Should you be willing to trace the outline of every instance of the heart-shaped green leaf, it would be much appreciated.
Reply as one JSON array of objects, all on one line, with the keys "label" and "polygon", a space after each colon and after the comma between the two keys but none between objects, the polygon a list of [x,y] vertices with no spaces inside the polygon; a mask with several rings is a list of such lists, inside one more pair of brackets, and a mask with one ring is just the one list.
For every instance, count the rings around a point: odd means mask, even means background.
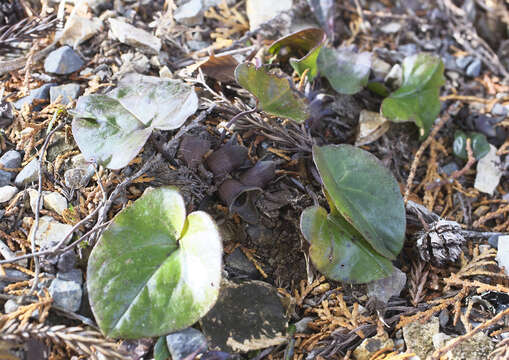
[{"label": "heart-shaped green leaf", "polygon": [[81,151],[87,160],[93,160],[111,169],[119,169],[127,165],[140,151],[154,128],[165,130],[175,129],[181,126],[189,116],[196,112],[198,105],[198,98],[193,88],[177,80],[163,79],[135,74],[128,74],[119,82],[119,86],[107,94],[103,95],[96,94],[79,97],[74,114],[75,118],[72,125],[73,135]]},{"label": "heart-shaped green leaf", "polygon": [[366,52],[360,53],[356,53],[348,49],[342,49],[336,50],[328,48],[322,48],[318,56],[317,62],[318,70],[322,76],[326,77],[330,84],[338,93],[351,95],[357,93],[367,84],[371,66],[371,53]]},{"label": "heart-shaped green leaf", "polygon": [[329,278],[338,281],[343,281],[353,283],[365,283],[389,276],[393,270],[392,264],[389,260],[377,253],[349,223],[336,210],[328,214],[323,207],[314,206],[304,210],[301,216],[301,230],[305,238],[310,244],[310,257],[314,265],[318,270]]},{"label": "heart-shaped green leaf", "polygon": [[117,99],[123,106],[143,123],[159,130],[171,130],[176,129],[183,125],[187,118],[196,112],[198,105],[198,98],[193,88],[179,80],[167,79],[131,73],[123,77],[119,82],[117,87],[109,93],[110,96]]},{"label": "heart-shaped green leaf", "polygon": [[330,197],[333,206],[364,238],[379,254],[389,259],[394,259],[400,252],[404,241],[406,222],[405,208],[398,184],[389,170],[385,168],[377,158],[368,152],[350,145],[342,144],[343,145],[313,146],[313,158],[320,174],[325,188]]},{"label": "heart-shaped green leaf", "polygon": [[190,326],[209,311],[217,299],[220,284],[222,248],[219,232],[212,218],[206,213],[199,211],[186,215],[184,200],[175,188],[159,188],[150,190],[128,207],[120,212],[106,230],[90,255],[87,272],[87,281],[90,304],[98,324],[104,334],[111,337],[134,338],[159,336]]},{"label": "heart-shaped green leaf", "polygon": [[454,154],[458,157],[467,161],[468,157],[466,146],[467,138],[471,138],[471,146],[475,159],[479,160],[483,157],[488,154],[490,150],[490,146],[484,134],[473,132],[468,133],[468,135],[461,131],[456,131],[454,135],[453,150]]},{"label": "heart-shaped green leaf", "polygon": [[275,41],[269,49],[270,54],[276,54],[285,60],[290,56],[296,56],[299,58],[290,58],[290,63],[296,72],[300,75],[302,75],[306,69],[309,69],[308,77],[311,82],[318,75],[317,63],[317,59],[326,37],[326,36],[323,30],[318,28],[309,28],[290,34]]},{"label": "heart-shaped green leaf", "polygon": [[72,128],[73,136],[81,151],[86,159],[95,161],[111,169],[119,169],[125,166],[139,153],[152,131],[122,106],[117,100],[106,95],[90,95],[80,97],[77,102],[76,111],[77,115],[73,121]]},{"label": "heart-shaped green leaf", "polygon": [[294,87],[292,82],[287,78],[282,78],[267,72],[265,68],[261,67],[257,69],[253,64],[247,63],[243,63],[238,65],[235,71],[235,77],[238,83],[244,88],[253,94],[258,100],[261,109],[270,114],[291,119],[297,122],[303,122],[310,117],[307,99]]},{"label": "heart-shaped green leaf", "polygon": [[426,136],[440,111],[439,89],[446,82],[443,75],[444,65],[440,58],[426,53],[421,53],[405,58],[402,65],[403,71],[403,79],[402,86],[383,101],[382,106],[383,115],[393,122],[404,122],[413,121],[421,130],[421,137]]}]

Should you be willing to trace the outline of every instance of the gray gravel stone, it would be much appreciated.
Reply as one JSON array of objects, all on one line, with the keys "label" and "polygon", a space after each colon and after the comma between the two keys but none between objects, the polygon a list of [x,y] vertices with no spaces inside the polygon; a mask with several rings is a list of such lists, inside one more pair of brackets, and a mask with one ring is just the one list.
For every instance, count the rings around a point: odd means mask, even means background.
[{"label": "gray gravel stone", "polygon": [[182,24],[190,26],[199,25],[203,20],[203,5],[202,0],[190,0],[177,8],[174,14],[174,20]]},{"label": "gray gravel stone", "polygon": [[254,279],[258,278],[259,274],[256,268],[239,248],[237,248],[230,254],[225,258],[225,265],[230,268],[231,268],[231,272],[236,274],[248,276],[249,278]]},{"label": "gray gravel stone", "polygon": [[188,356],[198,351],[202,351],[207,349],[208,345],[206,337],[199,331],[193,328],[189,328],[170,334],[166,336],[166,341],[168,349],[171,355],[172,360],[180,360],[184,359]]},{"label": "gray gravel stone", "polygon": [[61,280],[70,281],[77,283],[81,285],[83,284],[83,278],[82,271],[79,269],[71,269],[70,271],[64,272],[58,272],[57,274],[57,278]]},{"label": "gray gravel stone", "polygon": [[460,57],[456,59],[456,65],[462,70],[463,70],[472,62],[473,58],[472,56],[463,56],[465,57]]},{"label": "gray gravel stone", "polygon": [[15,185],[19,187],[22,187],[28,184],[37,180],[39,171],[38,167],[38,163],[37,159],[34,159],[26,165],[15,178]]},{"label": "gray gravel stone", "polygon": [[[21,165],[21,160],[22,158],[20,153],[14,150],[10,150],[3,154],[0,158],[0,163],[2,167],[9,168],[19,168]],[[0,186],[8,185],[15,175],[15,173],[13,172],[2,170],[0,168]]]},{"label": "gray gravel stone", "polygon": [[[50,88],[57,85],[56,83],[49,83],[51,84],[46,84],[38,88],[30,90],[30,94],[22,98],[13,103],[14,107],[19,110],[26,104],[31,104],[35,100],[49,100],[49,94]],[[37,111],[42,109],[43,105],[36,105],[33,109]]]},{"label": "gray gravel stone", "polygon": [[5,314],[7,314],[11,313],[15,311],[19,308],[19,304],[14,300],[12,299],[10,299],[5,302],[4,307]]},{"label": "gray gravel stone", "polygon": [[146,31],[133,26],[124,21],[120,20],[122,18],[110,18],[109,20],[111,33],[114,38],[121,42],[139,49],[151,54],[158,54],[161,49],[162,44],[161,40]]},{"label": "gray gravel stone", "polygon": [[466,75],[470,77],[477,77],[480,75],[482,64],[480,59],[474,59],[468,66],[466,69]]},{"label": "gray gravel stone", "polygon": [[54,304],[72,312],[78,311],[80,307],[83,293],[82,288],[80,284],[73,281],[68,281],[57,278],[52,281],[52,282],[48,290],[53,298]]},{"label": "gray gravel stone", "polygon": [[0,203],[4,203],[9,201],[20,191],[14,186],[7,185],[5,186],[0,186]]},{"label": "gray gravel stone", "polygon": [[83,59],[69,46],[63,46],[51,52],[45,59],[44,68],[46,72],[61,75],[71,74],[72,73],[79,70],[85,63]]},{"label": "gray gravel stone", "polygon": [[276,289],[271,285],[261,281],[252,280],[240,283],[228,281],[223,281],[216,305],[200,321],[202,331],[209,340],[211,347],[228,352],[236,351],[247,352],[281,344],[287,341],[286,333],[287,321],[285,317],[285,311],[281,303]]},{"label": "gray gravel stone", "polygon": [[80,84],[70,83],[71,84],[66,84],[58,86],[52,87],[50,90],[50,100],[53,104],[59,96],[63,96],[62,97],[60,104],[66,105],[72,100],[76,99],[78,97],[80,90]]}]

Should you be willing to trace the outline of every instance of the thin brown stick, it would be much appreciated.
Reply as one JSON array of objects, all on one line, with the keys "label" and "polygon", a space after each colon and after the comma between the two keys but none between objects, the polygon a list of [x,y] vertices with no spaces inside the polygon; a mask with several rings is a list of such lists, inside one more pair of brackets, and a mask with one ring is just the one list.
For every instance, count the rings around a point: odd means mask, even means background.
[{"label": "thin brown stick", "polygon": [[[35,215],[34,226],[30,241],[32,253],[36,253],[36,248],[35,239],[37,231],[38,231],[40,215],[40,210],[42,195],[42,162],[47,148],[50,140],[55,133],[63,127],[66,123],[61,123],[48,134],[44,142],[39,155],[38,162],[38,195],[36,203],[36,208]],[[34,281],[28,295],[32,294],[34,292],[38,282],[39,272],[39,259],[36,257],[34,257]]]},{"label": "thin brown stick", "polygon": [[447,184],[451,184],[455,180],[462,176],[475,164],[476,160],[475,156],[474,156],[471,144],[471,139],[467,137],[466,144],[466,148],[468,156],[468,160],[464,167],[461,169],[453,172],[450,177],[442,180],[427,184],[425,188],[427,190],[432,190]]},{"label": "thin brown stick", "polygon": [[433,128],[426,140],[422,143],[417,152],[412,163],[410,173],[406,185],[404,196],[404,203],[406,204],[408,200],[417,168],[419,164],[420,159],[424,152],[431,143],[433,139],[437,134],[438,132],[445,124],[450,118],[449,111],[444,116]]},{"label": "thin brown stick", "polygon": [[432,355],[431,360],[438,360],[445,354],[451,350],[462,342],[469,339],[478,332],[489,327],[493,325],[503,318],[504,316],[509,315],[509,308],[508,308],[498,314],[494,317],[481,324],[472,330],[461,336],[457,337],[445,346],[435,351]]}]

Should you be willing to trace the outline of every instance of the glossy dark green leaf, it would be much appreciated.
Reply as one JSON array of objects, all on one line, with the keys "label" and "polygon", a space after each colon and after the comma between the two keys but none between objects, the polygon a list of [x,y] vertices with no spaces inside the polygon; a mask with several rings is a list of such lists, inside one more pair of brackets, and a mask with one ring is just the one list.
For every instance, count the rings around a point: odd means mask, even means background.
[{"label": "glossy dark green leaf", "polygon": [[325,188],[330,197],[332,203],[339,213],[359,232],[375,251],[389,259],[394,259],[401,250],[404,240],[406,225],[406,217],[404,205],[397,181],[387,168],[373,155],[368,152],[350,145],[342,144],[343,145],[313,146],[313,158],[322,179]]},{"label": "glossy dark green leaf", "polygon": [[392,262],[376,252],[363,238],[361,234],[357,231],[335,210],[329,215],[323,207],[313,206],[304,210],[301,216],[301,230],[310,244],[310,257],[315,267],[328,278],[338,281],[343,281],[353,283],[365,283],[389,276],[393,270]]},{"label": "glossy dark green leaf", "polygon": [[152,131],[122,106],[117,100],[106,95],[90,95],[80,97],[77,102],[76,109],[77,114],[74,119],[72,125],[73,136],[81,151],[87,160],[92,160],[111,169],[119,169],[125,166],[139,153]]},{"label": "glossy dark green leaf", "polygon": [[152,337],[162,335],[188,327],[206,314],[215,303],[218,295],[221,273],[222,246],[218,229],[210,216],[201,211],[193,212],[186,217],[185,205],[182,197],[176,189],[163,187],[149,190],[131,205],[120,212],[105,231],[91,253],[88,264],[87,281],[90,304],[100,329],[106,336],[128,338]]},{"label": "glossy dark green leaf", "polygon": [[175,129],[181,126],[189,116],[196,112],[198,104],[198,100],[193,88],[180,81],[146,76],[135,74],[129,74],[119,82],[119,86],[107,94],[103,95],[96,94],[79,97],[74,114],[75,118],[72,125],[73,135],[81,151],[87,160],[93,160],[111,169],[119,169],[125,166],[139,153],[154,128],[165,130]]},{"label": "glossy dark green leaf", "polygon": [[257,69],[253,64],[247,63],[243,63],[238,65],[235,71],[235,76],[238,83],[254,95],[258,99],[260,108],[267,113],[281,117],[288,118],[300,123],[304,121],[310,117],[307,99],[294,87],[292,82],[287,78],[282,78],[267,72],[266,68],[262,67]]},{"label": "glossy dark green leaf", "polygon": [[291,56],[292,56],[289,60],[291,65],[298,74],[302,75],[306,69],[309,69],[308,77],[311,82],[318,74],[317,63],[317,59],[320,51],[326,38],[324,31],[322,29],[314,28],[309,28],[307,29],[301,30],[281,38],[274,42],[269,49],[270,54],[276,54],[284,60]]},{"label": "glossy dark green leaf", "polygon": [[328,48],[322,48],[317,59],[318,70],[322,76],[326,77],[330,84],[338,93],[351,95],[360,91],[368,82],[371,64],[371,53],[366,52],[360,53],[356,53],[348,49],[342,49],[336,50]]},{"label": "glossy dark green leaf", "polygon": [[468,157],[466,146],[467,138],[471,138],[471,146],[475,159],[479,160],[483,157],[489,153],[490,147],[485,135],[480,133],[475,132],[471,132],[467,134],[461,131],[456,131],[454,135],[453,150],[454,154],[458,157],[467,161]]},{"label": "glossy dark green leaf", "polygon": [[383,115],[393,122],[404,122],[413,121],[421,130],[421,137],[427,135],[433,123],[440,111],[440,104],[439,95],[440,87],[446,82],[443,75],[444,65],[440,58],[426,53],[422,53],[405,58],[402,65],[403,75],[402,86],[383,101],[382,106]]}]

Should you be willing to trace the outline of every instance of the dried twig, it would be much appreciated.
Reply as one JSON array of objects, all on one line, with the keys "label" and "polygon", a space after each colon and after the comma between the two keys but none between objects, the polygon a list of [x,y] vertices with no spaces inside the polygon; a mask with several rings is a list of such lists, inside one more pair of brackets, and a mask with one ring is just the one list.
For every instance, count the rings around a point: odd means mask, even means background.
[{"label": "dried twig", "polygon": [[435,124],[431,132],[425,141],[422,143],[417,152],[412,163],[410,173],[406,185],[404,196],[404,201],[406,205],[412,188],[413,182],[420,159],[424,152],[431,143],[438,132],[445,124],[450,118],[450,108],[447,112],[437,124]]},{"label": "dried twig", "polygon": [[[39,225],[40,211],[42,196],[42,169],[43,171],[42,163],[46,150],[50,140],[55,133],[59,130],[64,127],[65,123],[63,121],[49,133],[46,138],[41,149],[38,159],[38,194],[36,203],[35,218],[34,222],[32,235],[30,240],[32,253],[36,253],[36,248],[35,239],[38,229]],[[37,286],[39,273],[39,261],[38,257],[34,257],[34,280],[31,288],[28,295],[31,295],[35,290]]]},{"label": "dried twig", "polygon": [[495,324],[499,321],[505,317],[503,316],[509,315],[509,308],[508,308],[498,314],[494,317],[481,324],[472,330],[461,336],[455,338],[445,346],[435,351],[432,355],[431,360],[438,360],[445,354],[460,344],[460,343],[469,339],[478,332],[487,328]]},{"label": "dried twig", "polygon": [[464,167],[461,169],[453,172],[449,178],[434,182],[426,185],[425,190],[432,190],[447,184],[452,184],[454,180],[458,179],[466,173],[475,163],[476,159],[473,153],[471,144],[471,140],[469,137],[466,141],[466,148],[468,156],[468,160]]},{"label": "dried twig", "polygon": [[16,320],[12,320],[7,322],[0,327],[0,339],[12,343],[23,343],[32,338],[47,340],[56,345],[64,345],[72,349],[77,353],[85,356],[91,359],[101,359],[100,354],[109,359],[124,359],[129,358],[127,354],[122,352],[117,344],[107,340],[98,331],[87,330],[81,327],[67,327],[64,325],[51,326],[42,324],[35,324],[27,323],[23,325]]}]

